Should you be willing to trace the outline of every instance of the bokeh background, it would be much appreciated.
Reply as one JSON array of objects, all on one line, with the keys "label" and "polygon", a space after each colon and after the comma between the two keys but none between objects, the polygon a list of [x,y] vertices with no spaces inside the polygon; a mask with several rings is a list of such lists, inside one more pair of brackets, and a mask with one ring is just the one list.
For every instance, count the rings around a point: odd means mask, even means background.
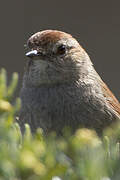
[{"label": "bokeh background", "polygon": [[[29,37],[34,33],[41,30],[48,29],[55,29],[65,31],[72,34],[81,44],[86,50],[90,56],[98,73],[100,74],[102,78],[107,84],[114,93],[119,100],[120,94],[120,29],[120,4],[115,3],[118,1],[95,1],[67,0],[63,0],[59,1],[55,0],[50,1],[48,0],[39,0],[31,1],[25,0],[24,2],[18,1],[12,0],[14,1],[6,1],[2,2],[0,9],[0,20],[1,24],[0,29],[1,39],[0,44],[1,48],[0,55],[0,68],[3,67],[7,69],[9,78],[12,72],[17,71],[20,75],[19,87],[21,86],[21,82],[26,58],[24,45]],[[19,88],[18,93],[19,95]]]}]

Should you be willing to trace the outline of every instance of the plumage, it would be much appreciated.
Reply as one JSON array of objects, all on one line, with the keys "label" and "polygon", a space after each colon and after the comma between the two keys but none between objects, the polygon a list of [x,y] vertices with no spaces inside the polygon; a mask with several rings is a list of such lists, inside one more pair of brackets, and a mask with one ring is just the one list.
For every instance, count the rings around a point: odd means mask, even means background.
[{"label": "plumage", "polygon": [[120,119],[120,105],[115,97],[102,80],[95,70],[91,61],[88,55],[85,51],[75,39],[70,35],[66,33],[60,31],[52,30],[45,30],[47,31],[42,31],[35,34],[28,40],[28,45],[30,49],[30,53],[27,54],[28,60],[23,79],[23,83],[21,91],[21,95],[22,105],[20,113],[20,124],[23,131],[24,127],[24,123],[29,123],[33,133],[40,126],[43,130],[45,134],[47,134],[52,131],[54,131],[61,136],[63,128],[70,127],[73,133],[77,128],[82,127],[91,128],[96,130],[98,134],[101,134],[104,128],[115,122]]}]

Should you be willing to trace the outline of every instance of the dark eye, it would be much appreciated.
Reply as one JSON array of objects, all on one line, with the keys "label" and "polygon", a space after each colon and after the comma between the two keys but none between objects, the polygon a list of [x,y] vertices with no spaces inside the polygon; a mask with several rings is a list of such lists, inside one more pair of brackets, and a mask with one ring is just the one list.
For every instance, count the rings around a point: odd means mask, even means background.
[{"label": "dark eye", "polygon": [[60,45],[57,50],[57,54],[61,55],[65,54],[66,50],[66,46],[64,45]]}]

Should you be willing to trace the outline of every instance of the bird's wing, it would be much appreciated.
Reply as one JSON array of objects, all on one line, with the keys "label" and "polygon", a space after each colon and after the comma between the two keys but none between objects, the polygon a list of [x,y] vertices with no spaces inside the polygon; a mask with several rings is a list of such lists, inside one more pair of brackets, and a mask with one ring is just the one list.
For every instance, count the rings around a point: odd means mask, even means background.
[{"label": "bird's wing", "polygon": [[102,87],[103,93],[105,97],[107,100],[107,101],[117,113],[120,117],[120,103],[119,102],[110,90],[104,82],[100,82],[102,83]]}]

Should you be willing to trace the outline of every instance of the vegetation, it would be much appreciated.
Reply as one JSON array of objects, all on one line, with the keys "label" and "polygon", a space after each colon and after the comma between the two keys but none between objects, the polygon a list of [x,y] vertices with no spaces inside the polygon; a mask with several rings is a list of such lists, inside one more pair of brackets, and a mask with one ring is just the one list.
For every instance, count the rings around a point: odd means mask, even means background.
[{"label": "vegetation", "polygon": [[120,178],[120,124],[115,125],[105,131],[102,138],[98,137],[95,132],[87,129],[79,129],[74,135],[70,136],[69,130],[65,130],[64,137],[56,137],[54,132],[48,137],[44,137],[41,129],[37,129],[36,133],[32,136],[29,125],[25,124],[25,134],[22,136],[19,125],[15,121],[15,117],[20,107],[20,100],[16,99],[13,103],[14,92],[18,79],[18,75],[14,72],[10,85],[7,85],[6,72],[3,68],[0,72],[0,180],[119,180]]}]

